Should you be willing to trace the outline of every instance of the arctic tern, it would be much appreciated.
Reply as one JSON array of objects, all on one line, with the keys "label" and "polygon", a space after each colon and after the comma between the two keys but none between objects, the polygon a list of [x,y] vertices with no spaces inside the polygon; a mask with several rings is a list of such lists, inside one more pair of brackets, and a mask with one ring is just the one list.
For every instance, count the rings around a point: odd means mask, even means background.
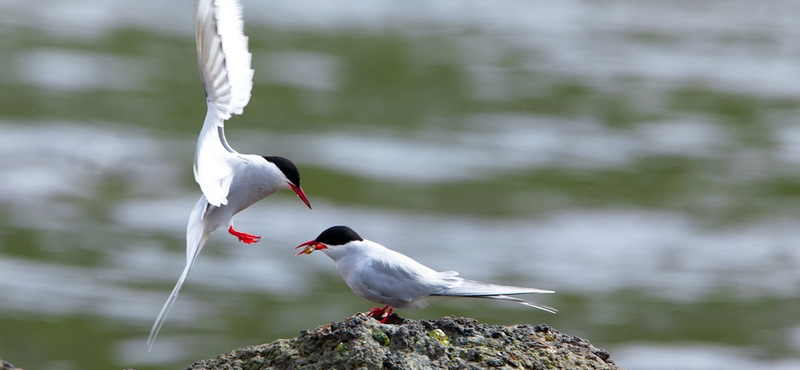
[{"label": "arctic tern", "polygon": [[258,201],[279,190],[291,188],[310,209],[308,200],[300,185],[299,171],[291,161],[283,157],[240,154],[229,145],[224,134],[224,121],[234,114],[241,114],[249,101],[254,72],[251,68],[251,57],[243,31],[242,7],[238,0],[199,0],[196,8],[195,29],[198,63],[202,85],[205,91],[208,110],[197,143],[194,164],[194,176],[203,193],[191,212],[186,231],[186,265],[178,281],[158,315],[148,338],[148,346],[151,348],[193,265],[208,237],[218,228],[228,226],[228,232],[247,244],[256,242],[262,237],[235,230],[232,221],[233,216]]},{"label": "arctic tern", "polygon": [[458,297],[488,298],[515,302],[552,313],[556,313],[557,309],[511,296],[512,295],[540,293],[554,293],[554,291],[520,287],[496,285],[457,277],[458,273],[454,271],[438,272],[402,254],[387,248],[375,242],[364,239],[348,226],[333,226],[324,231],[315,239],[299,245],[296,249],[305,248],[295,255],[309,254],[318,249],[334,260],[338,271],[352,291],[362,298],[387,306],[380,308],[373,308],[367,313],[385,323],[394,309],[422,309],[432,303]]}]

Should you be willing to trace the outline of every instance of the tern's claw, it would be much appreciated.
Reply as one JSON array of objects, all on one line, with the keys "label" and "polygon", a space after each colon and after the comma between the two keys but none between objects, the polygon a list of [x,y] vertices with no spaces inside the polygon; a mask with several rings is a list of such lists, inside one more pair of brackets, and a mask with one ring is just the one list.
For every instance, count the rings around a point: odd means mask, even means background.
[{"label": "tern's claw", "polygon": [[232,228],[234,227],[230,225],[229,230],[230,234],[235,236],[242,242],[248,244],[257,243],[261,238],[261,236],[251,234],[243,232],[238,231]]},{"label": "tern's claw", "polygon": [[369,310],[365,315],[370,316],[376,319],[380,322],[385,324],[387,322],[393,311],[393,309],[387,305],[381,308],[376,307]]}]

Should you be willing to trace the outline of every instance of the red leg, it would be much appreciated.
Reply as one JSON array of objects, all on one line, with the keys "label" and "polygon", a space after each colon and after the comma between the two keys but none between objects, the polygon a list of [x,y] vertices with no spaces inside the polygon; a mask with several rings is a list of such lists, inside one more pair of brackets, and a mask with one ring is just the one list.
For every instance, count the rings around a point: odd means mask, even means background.
[{"label": "red leg", "polygon": [[261,236],[254,235],[243,232],[238,231],[233,228],[233,226],[230,226],[228,232],[229,230],[229,233],[235,236],[239,239],[239,241],[249,244],[258,242],[261,237]]},{"label": "red leg", "polygon": [[394,310],[390,307],[386,306],[388,309],[386,313],[385,312],[385,316],[380,322],[384,324],[387,322],[391,315],[393,311]]},{"label": "red leg", "polygon": [[387,309],[391,312],[391,308],[387,305],[382,308],[380,308],[376,307],[371,309],[367,312],[367,316],[370,316],[379,320],[383,318]]}]

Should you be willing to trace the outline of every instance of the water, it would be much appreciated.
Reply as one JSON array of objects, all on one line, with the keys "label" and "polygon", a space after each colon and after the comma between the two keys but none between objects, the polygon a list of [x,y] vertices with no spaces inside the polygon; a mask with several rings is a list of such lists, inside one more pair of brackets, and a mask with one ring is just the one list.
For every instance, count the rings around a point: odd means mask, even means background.
[{"label": "water", "polygon": [[787,369],[800,367],[800,248],[800,185],[800,62],[800,6],[790,1],[630,2],[384,2],[245,1],[246,24],[256,72],[253,97],[244,114],[228,123],[228,140],[240,152],[287,156],[299,165],[313,212],[289,192],[278,193],[236,216],[236,228],[265,236],[259,244],[245,246],[221,231],[211,237],[151,353],[144,344],[151,324],[183,267],[185,220],[199,193],[190,170],[196,136],[206,110],[196,71],[191,2],[54,1],[0,2],[0,53],[5,66],[0,72],[0,356],[18,366],[37,369],[178,368],[241,346],[285,338],[373,306],[350,292],[324,254],[294,257],[293,247],[335,224],[348,224],[359,233],[440,270],[457,270],[467,278],[557,290],[540,300],[559,309],[557,316],[498,302],[452,301],[400,315],[417,319],[464,314],[492,324],[545,323],[609,349],[618,365],[632,369]]}]

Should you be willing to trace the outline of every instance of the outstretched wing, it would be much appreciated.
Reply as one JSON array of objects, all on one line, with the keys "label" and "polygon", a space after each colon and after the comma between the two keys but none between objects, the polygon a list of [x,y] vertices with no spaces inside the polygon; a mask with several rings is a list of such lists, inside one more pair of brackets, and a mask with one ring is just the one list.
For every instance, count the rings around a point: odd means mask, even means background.
[{"label": "outstretched wing", "polygon": [[251,55],[248,50],[247,39],[243,32],[242,7],[238,0],[199,0],[196,11],[195,29],[199,71],[207,102],[208,110],[203,127],[198,138],[194,164],[195,178],[210,204],[217,206],[227,204],[227,197],[233,174],[233,170],[230,163],[238,154],[226,141],[224,133],[224,121],[230,118],[232,114],[241,114],[249,101],[253,83],[254,72],[251,68]]},{"label": "outstretched wing", "polygon": [[253,84],[253,76],[254,72],[251,68],[251,55],[248,50],[248,40],[243,31],[242,7],[238,0],[199,0],[197,8],[195,30],[199,70],[209,106],[217,110],[223,120],[230,118],[231,114],[241,114],[244,107],[248,104]]}]

